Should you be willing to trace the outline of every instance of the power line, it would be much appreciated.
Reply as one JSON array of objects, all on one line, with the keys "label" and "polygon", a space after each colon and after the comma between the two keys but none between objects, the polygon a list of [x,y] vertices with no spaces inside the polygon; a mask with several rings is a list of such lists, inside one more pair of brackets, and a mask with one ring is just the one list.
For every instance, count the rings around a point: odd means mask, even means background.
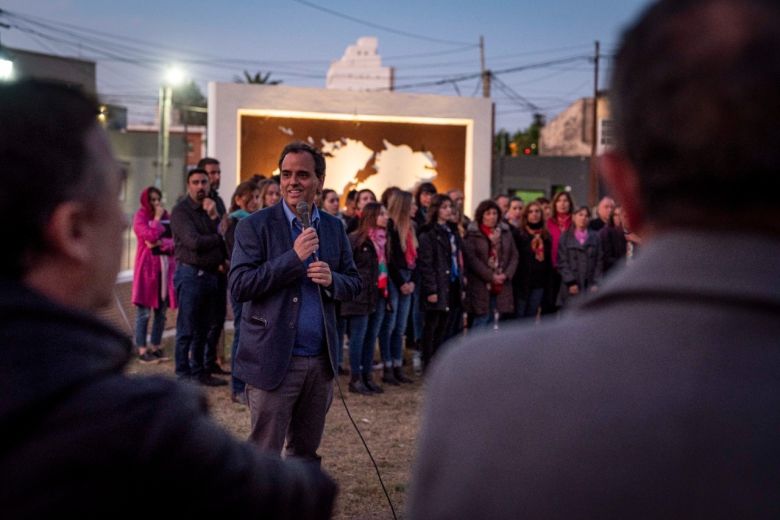
[{"label": "power line", "polygon": [[[459,46],[469,45],[468,42],[457,41],[440,39],[396,29],[365,20],[360,19],[304,0],[292,0],[298,3],[309,7],[332,15],[341,18],[395,34],[421,40],[437,43],[452,45],[461,45]],[[476,47],[476,45],[471,46]]]},{"label": "power line", "polygon": [[[491,71],[491,76],[494,77],[501,74],[506,74],[539,68],[546,68],[551,66],[579,61],[590,58],[587,56],[572,56],[564,58],[529,64]],[[463,81],[483,76],[481,72],[477,72],[456,76],[443,78],[438,80],[394,86],[394,90],[402,90],[420,87],[436,86],[455,81]],[[378,91],[384,90],[388,90],[388,88],[374,89]]]},{"label": "power line", "polygon": [[529,100],[516,92],[499,78],[497,77],[493,77],[493,82],[510,100],[523,107],[531,111],[538,111],[539,107]]},{"label": "power line", "polygon": [[476,46],[473,44],[469,44],[462,47],[450,50],[430,52],[395,56],[382,56],[383,60],[395,60],[395,61],[411,59],[415,59],[423,57],[429,57],[453,54],[459,53],[474,49]]}]

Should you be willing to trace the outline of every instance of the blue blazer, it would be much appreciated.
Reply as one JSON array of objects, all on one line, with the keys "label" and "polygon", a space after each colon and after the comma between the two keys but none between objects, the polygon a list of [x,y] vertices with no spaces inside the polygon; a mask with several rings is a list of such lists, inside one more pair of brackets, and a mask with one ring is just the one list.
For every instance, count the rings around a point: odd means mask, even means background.
[{"label": "blue blazer", "polygon": [[[289,223],[280,202],[274,206],[266,208],[243,219],[237,225],[229,281],[229,288],[234,299],[243,304],[238,352],[234,368],[236,376],[252,386],[265,390],[273,390],[281,384],[288,370],[296,337],[302,280],[306,275],[305,265],[294,252]],[[352,300],[361,290],[361,282],[344,228],[340,220],[320,211],[318,259],[327,262],[332,272],[333,281],[330,287],[322,289],[325,328],[330,349],[331,369],[338,349],[335,302]]]}]

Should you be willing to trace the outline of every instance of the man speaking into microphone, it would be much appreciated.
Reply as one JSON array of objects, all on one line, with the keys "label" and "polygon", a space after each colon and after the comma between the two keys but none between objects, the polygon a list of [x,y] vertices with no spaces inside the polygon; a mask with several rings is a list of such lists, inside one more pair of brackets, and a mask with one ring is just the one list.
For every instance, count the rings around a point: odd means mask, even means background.
[{"label": "man speaking into microphone", "polygon": [[325,159],[320,151],[303,142],[292,142],[284,148],[279,158],[280,181],[283,201],[243,219],[236,230],[229,285],[233,297],[243,304],[240,339],[235,366],[236,376],[247,383],[246,392],[251,415],[250,440],[264,450],[280,454],[286,442],[285,456],[299,458],[319,464],[318,447],[322,437],[326,414],[333,397],[334,360],[337,347],[335,301],[350,301],[360,290],[360,280],[342,223],[336,218],[318,211],[313,202],[325,179]]}]

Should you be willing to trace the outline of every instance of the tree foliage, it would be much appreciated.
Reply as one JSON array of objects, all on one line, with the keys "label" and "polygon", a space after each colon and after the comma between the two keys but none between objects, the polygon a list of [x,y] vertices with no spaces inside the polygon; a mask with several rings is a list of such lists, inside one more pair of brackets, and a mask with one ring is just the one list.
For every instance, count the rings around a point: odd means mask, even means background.
[{"label": "tree foliage", "polygon": [[542,114],[536,113],[533,116],[533,121],[528,128],[521,130],[511,134],[503,128],[495,135],[494,146],[495,152],[499,155],[509,155],[513,156],[526,155],[538,155],[538,147],[541,129],[545,126],[545,119]]},{"label": "tree foliage", "polygon": [[248,70],[243,70],[243,77],[236,75],[234,79],[236,83],[256,84],[265,85],[277,85],[282,83],[282,80],[270,80],[271,72],[263,74],[261,70],[251,75]]},{"label": "tree foliage", "polygon": [[187,84],[173,89],[172,96],[173,108],[177,110],[179,114],[179,123],[190,125],[206,125],[207,119],[207,113],[199,111],[192,110],[192,108],[207,108],[207,100],[196,83],[192,80]]}]

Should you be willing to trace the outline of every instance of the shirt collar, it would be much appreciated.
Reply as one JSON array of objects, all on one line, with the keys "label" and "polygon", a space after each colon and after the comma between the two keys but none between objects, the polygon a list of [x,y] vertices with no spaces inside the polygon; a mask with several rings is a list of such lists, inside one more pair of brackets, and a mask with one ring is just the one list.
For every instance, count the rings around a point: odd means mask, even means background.
[{"label": "shirt collar", "polygon": [[[282,200],[280,203],[282,204],[285,215],[291,228],[298,223],[298,219],[293,211],[287,205],[286,201]],[[317,227],[320,219],[318,208],[315,204],[312,204],[311,222],[312,226]]]}]

